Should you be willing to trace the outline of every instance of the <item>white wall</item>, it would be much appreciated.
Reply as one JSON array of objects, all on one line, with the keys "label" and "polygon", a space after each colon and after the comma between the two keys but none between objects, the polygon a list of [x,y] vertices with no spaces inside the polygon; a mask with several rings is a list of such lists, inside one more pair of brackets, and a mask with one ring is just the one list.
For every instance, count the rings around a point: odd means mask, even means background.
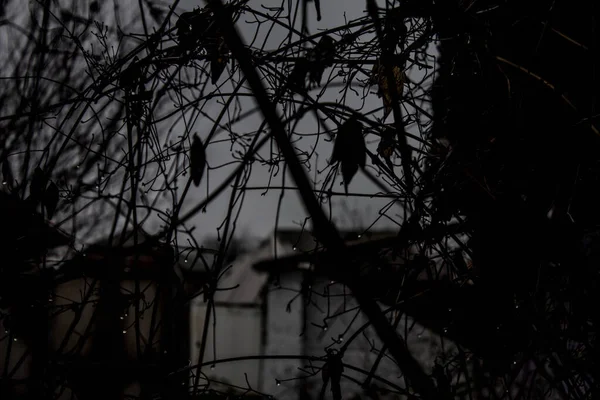
[{"label": "white wall", "polygon": [[[272,355],[304,355],[304,338],[300,336],[302,332],[303,322],[303,301],[301,296],[288,306],[289,302],[295,297],[300,289],[302,278],[302,272],[286,273],[280,277],[278,286],[269,285],[266,296],[267,300],[266,343],[265,354]],[[263,371],[262,387],[265,392],[274,396],[279,400],[289,400],[298,399],[300,380],[285,381],[285,379],[293,378],[302,375],[298,368],[306,363],[296,359],[291,358],[278,360],[265,360],[263,364]],[[277,386],[277,380],[282,382]]]},{"label": "white wall", "polygon": [[[228,306],[215,306],[215,312],[211,314],[203,363],[232,357],[249,356],[255,356],[261,354],[261,308],[239,308]],[[251,387],[255,389],[259,388],[259,370],[260,362],[256,360],[250,360],[225,363],[218,363],[212,370],[210,366],[202,367],[202,372],[210,378],[247,388],[245,373]],[[206,316],[206,303],[200,298],[195,300],[191,308],[190,338],[191,358],[192,365],[198,364],[199,344],[201,340]],[[200,386],[207,383],[206,379],[200,379]],[[216,353],[212,348],[216,344]]]}]

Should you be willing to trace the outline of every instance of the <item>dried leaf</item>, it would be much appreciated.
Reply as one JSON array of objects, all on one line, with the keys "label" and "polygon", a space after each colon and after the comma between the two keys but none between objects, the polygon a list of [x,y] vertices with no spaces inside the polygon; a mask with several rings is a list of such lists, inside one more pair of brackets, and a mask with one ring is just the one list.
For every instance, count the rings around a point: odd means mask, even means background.
[{"label": "dried leaf", "polygon": [[194,50],[198,42],[202,37],[202,36],[210,25],[210,20],[208,14],[203,10],[194,10],[194,11],[182,13],[176,23],[177,35],[179,42],[179,47],[185,51],[190,50],[190,51]]},{"label": "dried leaf", "polygon": [[454,251],[452,259],[454,266],[459,273],[464,274],[468,273],[469,267],[465,261],[465,260],[461,251]]},{"label": "dried leaf", "polygon": [[395,88],[398,98],[402,97],[405,78],[404,73],[398,65],[394,65],[392,68],[392,72],[394,87],[389,85],[387,74],[387,70],[383,63],[380,60],[373,66],[371,80],[371,84],[378,84],[378,95],[383,98],[384,108],[385,106],[384,120],[392,110],[392,102],[393,96],[391,91]]},{"label": "dried leaf", "polygon": [[199,186],[205,168],[206,160],[206,156],[204,146],[200,138],[195,134],[194,135],[193,142],[190,151],[190,165],[191,177],[195,186]]},{"label": "dried leaf", "polygon": [[394,135],[395,137],[395,130],[389,127],[384,130],[381,136],[380,142],[379,142],[377,150],[378,154],[385,159],[390,159],[394,152],[395,146]]},{"label": "dried leaf", "polygon": [[217,56],[219,57],[214,57],[211,61],[211,80],[212,84],[216,84],[219,78],[223,72],[226,67],[228,60],[227,58],[222,56]]},{"label": "dried leaf", "polygon": [[136,88],[139,84],[142,78],[142,71],[141,66],[139,62],[139,59],[136,55],[129,65],[121,74],[120,78],[119,83],[121,87],[127,90],[131,90]]},{"label": "dried leaf", "polygon": [[37,203],[41,200],[46,184],[46,178],[42,170],[38,167],[36,167],[35,171],[34,171],[30,185],[30,196],[33,201]]},{"label": "dried leaf", "polygon": [[310,64],[311,64],[309,77],[311,81],[319,85],[321,81],[324,69],[334,64],[333,63],[336,51],[335,47],[337,42],[329,36],[325,34],[321,39],[317,45],[312,50],[309,56]]},{"label": "dried leaf", "polygon": [[301,93],[305,91],[305,84],[306,76],[309,71],[310,67],[309,61],[305,58],[299,58],[296,62],[294,67],[289,77],[289,86],[291,90]]},{"label": "dried leaf", "polygon": [[6,158],[5,157],[2,164],[3,184],[8,186],[9,189],[12,189],[14,181],[14,178],[10,164]]},{"label": "dried leaf", "polygon": [[405,15],[401,7],[389,9],[386,15],[384,31],[384,46],[389,50],[393,51],[399,43],[402,44],[405,42],[408,31],[404,19]]},{"label": "dried leaf", "polygon": [[340,127],[336,138],[332,155],[331,162],[339,161],[341,163],[342,175],[344,182],[346,192],[347,194],[348,185],[360,167],[364,168],[366,161],[366,147],[362,131],[363,129],[362,124],[353,116]]},{"label": "dried leaf", "polygon": [[327,385],[330,381],[332,394],[334,400],[341,400],[341,379],[344,368],[341,353],[334,349],[329,349],[326,362],[322,370],[322,379],[324,384]]},{"label": "dried leaf", "polygon": [[59,191],[57,186],[51,181],[44,193],[43,204],[47,212],[47,216],[50,220],[52,218],[57,207],[59,200]]},{"label": "dried leaf", "polygon": [[453,397],[452,395],[451,384],[445,372],[444,368],[440,365],[436,363],[433,369],[433,375],[435,379],[437,384],[437,388],[441,399],[452,399]]}]

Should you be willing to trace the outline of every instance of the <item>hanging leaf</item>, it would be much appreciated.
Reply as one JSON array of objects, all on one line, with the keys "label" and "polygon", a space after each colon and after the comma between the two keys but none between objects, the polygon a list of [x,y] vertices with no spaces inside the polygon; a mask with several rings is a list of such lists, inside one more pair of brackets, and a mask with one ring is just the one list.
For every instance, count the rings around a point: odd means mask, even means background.
[{"label": "hanging leaf", "polygon": [[195,11],[185,12],[180,15],[176,23],[176,33],[178,38],[180,42],[184,40],[188,36],[190,36],[195,24],[194,23],[196,19],[202,17],[198,10],[193,10]]},{"label": "hanging leaf", "polygon": [[311,64],[309,77],[311,81],[319,86],[325,69],[333,64],[336,51],[335,47],[337,42],[329,36],[324,35],[319,42],[311,52],[309,56],[310,64]]},{"label": "hanging leaf", "polygon": [[59,191],[57,187],[54,182],[50,182],[44,193],[43,204],[47,212],[47,216],[50,220],[52,218],[57,207],[59,199]]},{"label": "hanging leaf", "polygon": [[451,384],[445,372],[444,367],[436,363],[433,369],[433,375],[435,379],[437,384],[437,388],[441,399],[447,400],[455,398],[452,394]]},{"label": "hanging leaf", "polygon": [[384,45],[387,50],[393,53],[397,45],[399,44],[403,46],[405,42],[408,31],[404,19],[405,15],[402,8],[398,7],[389,10],[386,15],[384,31]]},{"label": "hanging leaf", "polygon": [[339,129],[336,138],[332,155],[331,162],[340,162],[346,193],[348,190],[348,185],[360,167],[364,168],[366,161],[366,147],[362,131],[363,129],[362,124],[353,116],[344,123]]},{"label": "hanging leaf", "polygon": [[133,90],[138,86],[141,81],[142,77],[142,70],[139,59],[136,55],[129,65],[121,74],[120,78],[119,83],[122,88],[126,90]]},{"label": "hanging leaf", "polygon": [[227,64],[228,60],[226,57],[219,56],[214,58],[211,61],[211,80],[212,84],[216,84],[219,78],[223,72]]},{"label": "hanging leaf", "polygon": [[194,10],[194,11],[182,13],[176,23],[176,32],[179,42],[179,47],[182,52],[192,51],[196,48],[199,41],[209,26],[211,22],[207,13],[203,10]]},{"label": "hanging leaf", "polygon": [[394,135],[395,137],[395,129],[387,127],[382,133],[380,141],[378,145],[377,151],[380,156],[386,160],[389,160],[392,155],[393,155],[395,146]]},{"label": "hanging leaf", "polygon": [[8,186],[8,188],[12,190],[13,186],[14,178],[12,172],[12,170],[10,164],[6,158],[5,157],[2,164],[3,184]]},{"label": "hanging leaf", "polygon": [[328,353],[326,362],[322,370],[322,379],[325,386],[330,382],[332,395],[334,400],[341,400],[341,379],[344,368],[341,353],[334,349],[328,349]]},{"label": "hanging leaf", "polygon": [[392,110],[393,95],[391,91],[395,88],[398,99],[402,96],[405,78],[404,73],[398,65],[393,65],[392,70],[393,86],[390,86],[388,79],[388,74],[387,69],[382,61],[380,60],[373,66],[370,84],[378,84],[378,96],[383,97],[383,101],[385,110],[384,115],[384,120]]},{"label": "hanging leaf", "polygon": [[306,58],[302,57],[297,60],[293,69],[289,77],[289,86],[292,91],[299,93],[303,93],[305,90],[305,84],[306,76],[310,68],[310,62]]},{"label": "hanging leaf", "polygon": [[452,260],[453,264],[456,269],[460,274],[464,274],[468,273],[469,267],[466,262],[463,256],[462,251],[458,250],[453,253]]},{"label": "hanging leaf", "polygon": [[34,171],[30,185],[30,196],[32,200],[36,203],[41,201],[42,197],[46,184],[46,178],[42,170],[38,167],[36,167],[35,171]]},{"label": "hanging leaf", "polygon": [[193,142],[191,147],[190,154],[190,165],[191,177],[195,186],[199,186],[205,168],[206,158],[204,146],[200,138],[195,134],[194,135]]},{"label": "hanging leaf", "polygon": [[207,54],[207,58],[210,60],[211,66],[211,82],[215,85],[227,65],[229,58],[229,54],[230,52],[224,37],[220,29],[215,28],[211,28],[206,30],[204,39],[203,40],[205,50]]}]

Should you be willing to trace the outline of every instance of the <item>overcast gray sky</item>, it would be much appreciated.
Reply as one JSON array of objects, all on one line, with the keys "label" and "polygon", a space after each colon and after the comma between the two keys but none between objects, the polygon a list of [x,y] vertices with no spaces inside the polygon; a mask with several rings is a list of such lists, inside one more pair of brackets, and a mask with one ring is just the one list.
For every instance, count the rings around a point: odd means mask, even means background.
[{"label": "overcast gray sky", "polygon": [[[247,192],[237,225],[237,233],[263,237],[273,231],[276,223],[276,213],[281,192],[277,190],[271,190],[263,196],[260,190]],[[333,200],[332,215],[338,226],[345,228],[360,228],[368,226],[380,216],[379,211],[387,205],[390,199],[377,199],[339,196]],[[365,14],[365,1],[333,1],[321,0],[322,18],[318,23],[313,1],[308,4],[310,33],[315,33],[319,30],[342,25]],[[206,213],[199,213],[190,224],[196,226],[195,235],[197,239],[216,233],[216,227],[222,223],[228,208],[230,191],[228,191],[215,202],[208,206]],[[297,195],[292,191],[286,191],[282,201],[278,223],[279,227],[294,227],[303,222],[306,215]],[[310,138],[305,136],[296,145],[308,151],[313,145],[318,147],[311,161],[313,167],[309,175],[315,178],[315,164],[320,171],[326,167],[332,149],[331,144],[325,141],[323,136],[316,142],[309,143]],[[211,167],[228,163],[232,160],[230,145],[226,140],[208,146],[208,162]],[[378,193],[377,189],[359,172],[350,185],[349,191],[356,193]],[[266,186],[269,181],[270,173],[268,169],[255,163],[252,170],[251,187]],[[250,132],[260,124],[262,115],[256,114],[231,128],[238,133]],[[256,24],[248,24],[249,17],[243,15],[238,22],[238,27],[245,41],[249,42],[255,36]],[[191,192],[186,201],[184,209],[194,205],[206,197],[206,178],[200,188],[192,187]],[[235,165],[210,171],[210,188],[214,189],[236,166]],[[265,49],[278,49],[287,31],[276,27],[271,33]],[[296,6],[297,1],[250,0],[249,5],[254,8],[258,8],[262,5],[271,6]],[[315,118],[305,117],[298,125],[296,131],[315,133],[317,129]],[[205,119],[199,119],[193,128],[202,138],[213,125]],[[371,88],[372,94],[367,99],[365,110],[381,107],[381,99],[374,94],[375,88]],[[198,6],[203,7],[205,2],[196,0],[184,0],[180,2],[181,10],[190,10]],[[328,89],[320,101],[335,101],[339,96],[339,86]],[[387,218],[381,218],[374,228],[384,229],[396,226]],[[398,205],[389,209],[387,215],[399,221],[402,210]],[[206,111],[213,115],[220,111],[222,107],[216,100]],[[282,172],[271,179],[271,186],[280,186],[282,182]],[[350,99],[346,104],[359,108],[362,102],[358,96]],[[370,142],[367,137],[367,145],[372,151],[376,151],[377,141]],[[242,100],[242,108],[250,109],[253,103],[247,100]],[[341,180],[338,176],[334,190],[343,192],[343,186],[338,185]],[[259,32],[257,43],[262,43],[265,29]],[[288,174],[286,178],[286,186],[292,186],[293,182]],[[326,174],[321,174],[316,178],[322,184]],[[313,90],[310,95],[315,97],[319,90]],[[365,88],[357,87],[360,94]],[[217,139],[225,139],[224,135]],[[391,122],[392,116],[386,122]]]}]

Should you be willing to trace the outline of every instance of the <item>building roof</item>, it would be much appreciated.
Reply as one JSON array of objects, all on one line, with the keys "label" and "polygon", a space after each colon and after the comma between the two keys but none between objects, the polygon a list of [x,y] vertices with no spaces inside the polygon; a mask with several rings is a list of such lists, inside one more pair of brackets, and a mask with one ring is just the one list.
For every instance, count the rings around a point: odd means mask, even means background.
[{"label": "building roof", "polygon": [[0,228],[0,250],[4,257],[4,264],[17,263],[35,258],[43,254],[49,249],[69,244],[72,240],[69,236],[53,226],[38,213],[34,204],[15,195],[0,191],[0,218],[2,222],[2,228]]},{"label": "building roof", "polygon": [[[163,267],[173,265],[174,254],[170,245],[160,242],[154,237],[139,229],[136,245],[132,232],[127,232],[122,240],[120,234],[115,236],[111,242],[108,238],[104,238],[84,249],[60,267],[59,274],[61,280],[68,280],[83,275],[97,277],[102,277],[109,273],[108,266],[118,268],[118,274],[123,279],[130,279],[159,280],[167,270]],[[122,241],[121,246],[117,244]],[[112,272],[117,272],[114,268]]]},{"label": "building roof", "polygon": [[[287,272],[284,261],[294,257],[299,254],[306,254],[324,249],[309,231],[293,230],[281,230],[259,243],[254,251],[243,254],[226,266],[218,286],[219,290],[215,293],[214,299],[218,303],[260,303],[262,291],[269,280],[270,276],[274,274]],[[340,233],[349,245],[368,242],[373,240],[395,236],[394,232],[386,231],[362,233],[355,231],[345,231]],[[254,267],[262,262],[267,262],[276,268],[268,270],[261,270]],[[279,271],[276,266],[282,266]]]}]

